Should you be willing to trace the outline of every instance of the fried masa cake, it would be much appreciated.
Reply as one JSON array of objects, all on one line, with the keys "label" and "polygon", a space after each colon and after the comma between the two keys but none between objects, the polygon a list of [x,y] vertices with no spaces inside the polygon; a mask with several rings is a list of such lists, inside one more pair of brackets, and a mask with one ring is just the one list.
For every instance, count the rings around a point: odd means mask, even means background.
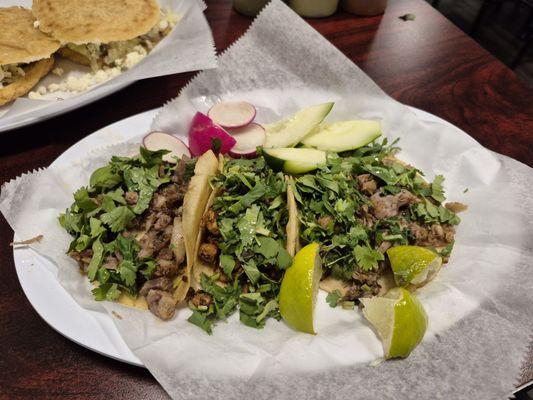
[{"label": "fried masa cake", "polygon": [[12,101],[28,92],[52,69],[54,62],[52,54],[58,50],[60,43],[44,34],[35,27],[35,20],[30,10],[20,7],[0,8],[0,49],[0,106]]},{"label": "fried masa cake", "polygon": [[34,0],[32,10],[41,30],[61,42],[63,46],[59,51],[62,56],[80,64],[89,65],[95,71],[104,67],[127,69],[131,67],[149,52],[162,38],[168,34],[179,18],[171,13],[162,12],[155,0]]}]

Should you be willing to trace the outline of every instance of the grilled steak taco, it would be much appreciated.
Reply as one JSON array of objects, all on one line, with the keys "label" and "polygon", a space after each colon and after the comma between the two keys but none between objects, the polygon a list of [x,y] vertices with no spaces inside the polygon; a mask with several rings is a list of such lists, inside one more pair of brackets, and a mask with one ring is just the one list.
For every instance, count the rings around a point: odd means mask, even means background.
[{"label": "grilled steak taco", "polygon": [[163,37],[167,35],[180,18],[172,13],[162,11],[155,0],[128,0],[124,1],[106,0],[34,0],[32,10],[39,23],[39,28],[59,41],[64,45],[60,50],[61,55],[74,61],[85,65],[89,65],[95,70],[105,67],[126,69],[131,67],[149,52]]},{"label": "grilled steak taco", "polygon": [[[389,249],[396,246],[414,245],[433,249],[436,257],[446,262],[454,244],[455,226],[461,221],[454,211],[460,211],[464,206],[457,203],[445,203],[442,185],[443,177],[438,175],[431,184],[424,180],[421,171],[397,159],[394,154],[400,149],[385,142],[375,143],[342,155],[329,154],[326,164],[313,173],[309,173],[295,178],[294,191],[298,206],[298,219],[301,223],[300,239],[303,245],[313,242],[321,243],[321,254],[324,272],[320,288],[334,294],[331,298],[331,303],[354,302],[361,298],[385,294],[390,288],[398,285],[399,276],[391,270]],[[436,269],[427,271],[419,283],[412,282],[410,287],[421,286],[433,278],[441,265],[440,261]]]},{"label": "grilled steak taco", "polygon": [[295,221],[296,213],[290,210],[288,204],[294,204],[291,190],[283,173],[276,173],[266,165],[263,157],[250,160],[240,159],[220,160],[220,171],[212,181],[213,189],[204,214],[197,243],[197,255],[193,269],[193,293],[188,304],[194,311],[189,320],[210,333],[216,320],[224,319],[238,309],[241,322],[249,326],[261,328],[269,317],[280,319],[277,302],[280,285],[285,269],[290,266],[296,247],[297,234]]},{"label": "grilled steak taco", "polygon": [[44,76],[52,69],[54,62],[52,55],[59,47],[59,42],[47,36],[34,27],[35,20],[30,10],[19,7],[0,8],[0,65],[0,105],[10,102],[30,91],[39,81]]},{"label": "grilled steak taco", "polygon": [[186,296],[190,285],[190,273],[194,259],[194,249],[199,230],[201,218],[211,191],[208,179],[217,172],[218,161],[211,151],[196,159],[181,158],[176,164],[163,161],[164,151],[152,152],[141,147],[140,155],[133,157],[113,157],[109,164],[93,172],[88,187],[81,187],[74,195],[75,202],[59,219],[61,224],[74,238],[67,253],[78,262],[80,268],[96,286],[92,291],[96,300],[117,300],[125,304],[149,309],[152,313],[164,320],[172,318],[176,307]]}]

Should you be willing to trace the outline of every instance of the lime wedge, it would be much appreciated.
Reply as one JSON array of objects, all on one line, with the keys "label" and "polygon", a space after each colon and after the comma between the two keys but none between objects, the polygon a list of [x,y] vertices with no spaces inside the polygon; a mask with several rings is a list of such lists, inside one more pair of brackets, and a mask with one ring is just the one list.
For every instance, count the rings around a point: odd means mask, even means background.
[{"label": "lime wedge", "polygon": [[402,245],[389,248],[387,252],[396,283],[399,286],[404,287],[410,285],[417,287],[422,286],[434,277],[440,269],[442,265],[442,258],[434,252],[424,247],[414,246]]},{"label": "lime wedge", "polygon": [[296,330],[312,334],[315,334],[313,322],[313,316],[318,289],[322,271],[321,260],[319,254],[319,245],[316,243],[311,243],[303,248],[295,255],[292,265],[286,271],[281,284],[279,299],[279,307],[280,313],[287,324]]},{"label": "lime wedge", "polygon": [[384,297],[362,298],[360,300],[364,306],[363,313],[366,318],[375,328],[382,341],[385,359],[398,358],[406,358],[422,340],[427,327],[427,315],[422,305],[415,295],[403,288],[393,288],[386,293]]}]

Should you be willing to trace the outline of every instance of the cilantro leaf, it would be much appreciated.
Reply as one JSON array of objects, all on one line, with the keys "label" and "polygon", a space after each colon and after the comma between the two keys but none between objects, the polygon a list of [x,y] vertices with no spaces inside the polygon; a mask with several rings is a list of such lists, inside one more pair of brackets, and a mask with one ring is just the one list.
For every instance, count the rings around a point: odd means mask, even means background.
[{"label": "cilantro leaf", "polygon": [[342,296],[341,292],[337,289],[336,289],[327,294],[326,301],[330,306],[330,307],[335,308],[338,304],[339,300],[343,297]]},{"label": "cilantro leaf", "polygon": [[197,310],[194,310],[190,317],[186,320],[189,322],[199,327],[204,330],[204,331],[210,335],[212,334],[213,320],[207,317],[207,316],[205,312],[201,312]]},{"label": "cilantro leaf", "polygon": [[292,258],[285,248],[280,246],[279,251],[277,257],[277,265],[279,269],[284,270],[291,266],[292,262]]},{"label": "cilantro leaf", "polygon": [[121,174],[116,173],[111,165],[106,165],[106,166],[96,169],[91,175],[89,182],[90,186],[96,188],[107,189],[112,188],[119,184],[122,180]]},{"label": "cilantro leaf", "polygon": [[369,271],[378,267],[378,261],[384,260],[384,255],[377,250],[372,249],[368,247],[359,245],[354,248],[354,254],[356,258],[358,266],[362,268],[365,271]]},{"label": "cilantro leaf", "polygon": [[431,185],[431,197],[438,202],[441,203],[445,201],[444,190],[442,185],[445,179],[443,175],[437,175]]},{"label": "cilantro leaf", "polygon": [[109,226],[112,232],[119,232],[125,229],[130,222],[135,218],[135,214],[126,206],[120,206],[107,213],[101,214],[100,218],[103,223]]},{"label": "cilantro leaf", "polygon": [[236,263],[234,259],[231,255],[224,254],[220,256],[220,266],[222,267],[223,271],[226,276],[231,276]]},{"label": "cilantro leaf", "polygon": [[133,287],[135,283],[136,279],[136,273],[137,269],[135,265],[132,261],[128,260],[123,260],[119,265],[117,269],[121,279],[127,286]]},{"label": "cilantro leaf", "polygon": [[242,263],[242,267],[247,276],[250,280],[252,283],[256,284],[261,276],[261,272],[258,269],[256,263],[252,260],[247,260],[249,261],[243,264]]},{"label": "cilantro leaf", "polygon": [[103,261],[104,249],[100,237],[94,241],[92,245],[93,255],[88,267],[87,272],[89,278],[92,282],[94,280],[98,269]]},{"label": "cilantro leaf", "polygon": [[101,301],[105,300],[109,301],[113,301],[117,300],[121,293],[119,289],[117,284],[111,284],[102,284],[92,290],[92,293],[96,301]]}]

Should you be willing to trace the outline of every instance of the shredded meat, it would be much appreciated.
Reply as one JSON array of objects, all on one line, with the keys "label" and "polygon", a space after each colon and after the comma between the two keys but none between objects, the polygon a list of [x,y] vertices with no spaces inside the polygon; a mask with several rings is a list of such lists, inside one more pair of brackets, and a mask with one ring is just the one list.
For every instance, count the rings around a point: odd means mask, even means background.
[{"label": "shredded meat", "polygon": [[209,264],[212,264],[215,260],[218,253],[218,248],[216,244],[210,243],[203,243],[200,245],[199,252],[198,256],[199,254],[200,259]]},{"label": "shredded meat", "polygon": [[146,299],[149,308],[152,313],[163,320],[167,320],[171,319],[174,315],[175,311],[175,302],[173,296],[169,293],[165,291],[154,289],[148,291],[148,294],[146,295]]},{"label": "shredded meat", "polygon": [[146,296],[149,291],[154,289],[163,291],[167,292],[171,292],[173,288],[172,282],[169,278],[165,277],[161,277],[159,278],[153,279],[146,281],[139,291],[139,295]]},{"label": "shredded meat", "polygon": [[457,213],[465,211],[468,209],[468,206],[465,204],[458,202],[447,202],[445,205],[446,208],[451,211],[455,213]]},{"label": "shredded meat", "polygon": [[137,192],[131,191],[127,191],[124,196],[126,201],[129,205],[134,205],[138,202],[138,198],[139,196]]},{"label": "shredded meat", "polygon": [[455,230],[453,226],[446,224],[441,225],[439,224],[434,224],[429,227],[425,227],[421,226],[417,223],[412,222],[407,226],[415,238],[415,244],[421,246],[426,246],[443,247],[450,243],[454,240]]},{"label": "shredded meat", "polygon": [[192,304],[196,307],[204,306],[208,307],[212,302],[213,300],[211,295],[205,292],[201,291],[196,291],[196,293],[192,296],[191,301]]},{"label": "shredded meat", "polygon": [[204,218],[205,225],[207,229],[211,234],[216,236],[220,234],[220,231],[217,224],[217,213],[211,209],[209,209],[205,215]]},{"label": "shredded meat", "polygon": [[154,272],[154,276],[158,277],[163,276],[170,277],[175,276],[178,274],[179,268],[178,264],[174,261],[171,261],[163,259],[158,259],[157,262],[157,266]]},{"label": "shredded meat", "polygon": [[158,260],[172,260],[174,257],[174,255],[172,251],[168,246],[167,248],[163,248],[158,254],[156,258]]},{"label": "shredded meat", "polygon": [[184,193],[179,190],[177,185],[173,184],[170,184],[159,190],[154,196],[152,200],[151,205],[152,209],[159,211],[165,209],[169,209],[175,206],[178,201],[183,199]]},{"label": "shredded meat", "polygon": [[318,218],[317,222],[323,229],[327,229],[329,225],[332,221],[334,221],[333,217],[329,216],[322,216]]},{"label": "shredded meat", "polygon": [[104,268],[112,270],[116,270],[118,266],[119,262],[117,258],[113,256],[107,256],[104,260],[104,261],[102,265]]},{"label": "shredded meat", "polygon": [[379,219],[397,216],[399,214],[400,208],[419,201],[417,197],[403,188],[398,194],[392,195],[380,196],[380,192],[377,192],[371,196],[370,200],[372,201],[373,207],[372,213],[373,213],[375,217]]},{"label": "shredded meat", "polygon": [[357,176],[357,181],[359,186],[359,190],[364,193],[371,195],[375,193],[377,189],[377,184],[370,174],[362,174]]},{"label": "shredded meat", "polygon": [[357,212],[357,216],[359,217],[359,222],[363,225],[370,228],[373,226],[375,218],[374,217],[369,211],[369,206],[365,204],[361,206]]},{"label": "shredded meat", "polygon": [[165,229],[171,222],[173,218],[169,215],[164,213],[161,213],[157,215],[157,219],[154,225],[154,229],[158,231]]},{"label": "shredded meat", "polygon": [[181,185],[185,183],[185,176],[187,164],[190,159],[185,156],[184,155],[178,162],[174,170],[174,172],[171,178],[172,182],[177,183]]},{"label": "shredded meat", "polygon": [[92,258],[93,254],[93,253],[92,249],[86,249],[80,252],[75,251],[71,251],[68,255],[77,261],[80,268],[83,272],[87,272],[88,266]]}]

